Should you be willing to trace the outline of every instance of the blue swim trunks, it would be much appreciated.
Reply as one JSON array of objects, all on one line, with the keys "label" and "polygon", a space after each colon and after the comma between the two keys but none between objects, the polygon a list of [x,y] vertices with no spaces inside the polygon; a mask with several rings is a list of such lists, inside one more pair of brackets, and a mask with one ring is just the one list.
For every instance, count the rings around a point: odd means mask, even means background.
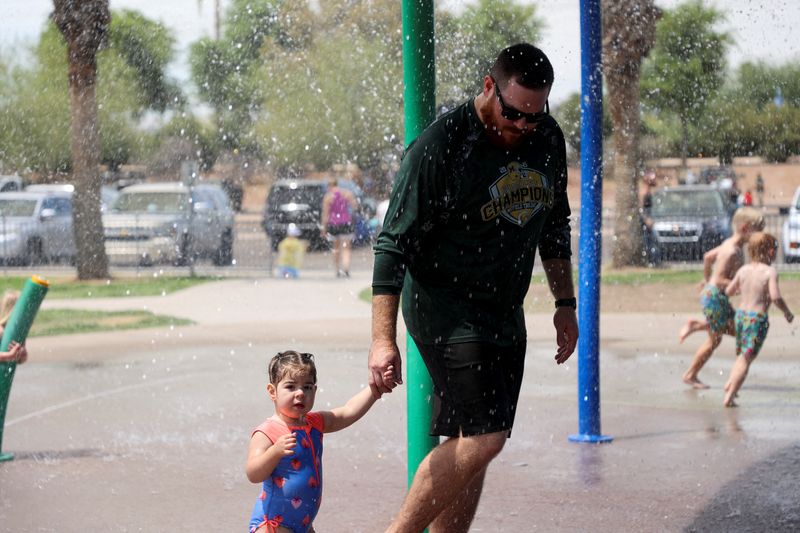
[{"label": "blue swim trunks", "polygon": [[720,334],[724,333],[730,323],[734,318],[734,310],[724,292],[714,285],[707,284],[702,291],[700,301],[704,315],[711,331]]},{"label": "blue swim trunks", "polygon": [[742,310],[735,310],[736,341],[737,353],[744,356],[746,359],[751,360],[757,356],[767,335],[769,327],[768,314]]}]

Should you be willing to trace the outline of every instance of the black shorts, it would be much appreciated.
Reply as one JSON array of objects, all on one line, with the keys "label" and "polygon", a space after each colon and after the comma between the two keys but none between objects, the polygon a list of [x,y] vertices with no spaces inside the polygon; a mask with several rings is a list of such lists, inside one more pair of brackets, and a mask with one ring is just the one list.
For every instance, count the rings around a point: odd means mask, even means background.
[{"label": "black shorts", "polygon": [[511,432],[522,381],[526,347],[525,343],[507,347],[481,342],[471,342],[445,345],[417,345],[431,376],[434,387],[434,410],[429,434],[451,437],[470,436],[505,431]]},{"label": "black shorts", "polygon": [[354,223],[347,223],[345,224],[332,224],[327,226],[327,231],[330,235],[335,236],[343,236],[352,235],[354,232]]}]

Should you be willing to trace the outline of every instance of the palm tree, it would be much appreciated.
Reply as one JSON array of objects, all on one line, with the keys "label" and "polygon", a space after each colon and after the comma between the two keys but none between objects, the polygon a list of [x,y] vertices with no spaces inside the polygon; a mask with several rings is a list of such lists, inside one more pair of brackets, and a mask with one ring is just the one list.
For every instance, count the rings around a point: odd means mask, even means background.
[{"label": "palm tree", "polygon": [[655,43],[655,30],[660,11],[654,4],[653,0],[631,0],[625,3],[614,0],[601,0],[601,9],[603,20],[603,70],[608,94],[607,99],[613,126],[614,150],[613,177],[617,185],[614,229],[616,237],[612,258],[614,267],[644,264],[643,248],[643,234],[638,212],[639,206],[637,172],[638,174],[640,117],[639,96],[639,82],[642,62]]},{"label": "palm tree", "polygon": [[108,0],[54,0],[53,21],[66,40],[69,66],[69,87],[71,110],[71,140],[73,179],[75,190],[73,201],[73,223],[76,248],[76,265],[79,279],[100,279],[108,277],[108,261],[105,250],[100,204],[101,182],[99,165],[100,155],[96,95],[97,63],[96,58],[97,52],[105,40],[111,18]]}]

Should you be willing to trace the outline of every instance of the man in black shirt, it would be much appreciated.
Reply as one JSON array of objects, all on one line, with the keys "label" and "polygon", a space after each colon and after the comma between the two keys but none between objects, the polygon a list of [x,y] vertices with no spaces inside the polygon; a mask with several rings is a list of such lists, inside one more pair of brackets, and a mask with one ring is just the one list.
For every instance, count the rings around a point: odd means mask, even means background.
[{"label": "man in black shirt", "polygon": [[[481,94],[441,116],[408,147],[398,172],[384,225],[375,247],[372,340],[369,358],[369,386],[377,393],[388,393],[401,381],[401,357],[396,341],[396,322],[401,292],[404,321],[423,357],[434,384],[435,411],[430,434],[449,437],[422,461],[403,505],[389,531],[420,531],[429,525],[431,533],[467,531],[475,513],[488,463],[501,451],[511,431],[522,379],[526,342],[523,302],[529,287],[537,246],[556,306],[554,317],[557,344],[556,363],[564,363],[574,351],[578,335],[572,274],[565,146],[563,134],[549,112],[547,100],[553,81],[553,69],[544,52],[524,42],[502,50],[484,83]],[[393,364],[397,380],[386,382],[383,374]]]}]

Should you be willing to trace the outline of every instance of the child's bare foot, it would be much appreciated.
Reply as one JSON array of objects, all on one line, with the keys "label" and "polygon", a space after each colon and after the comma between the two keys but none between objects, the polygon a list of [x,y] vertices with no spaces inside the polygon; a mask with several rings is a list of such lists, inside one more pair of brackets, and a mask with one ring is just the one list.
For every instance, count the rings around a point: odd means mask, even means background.
[{"label": "child's bare foot", "polygon": [[695,377],[694,378],[685,376],[683,378],[683,382],[695,389],[706,389],[710,388],[709,385],[705,384]]},{"label": "child's bare foot", "polygon": [[738,407],[738,404],[735,402],[733,398],[727,399],[727,397],[723,405],[726,407]]},{"label": "child's bare foot", "polygon": [[679,333],[679,343],[681,343],[691,334],[702,329],[704,329],[705,323],[695,319],[689,319],[684,325],[681,329]]}]

